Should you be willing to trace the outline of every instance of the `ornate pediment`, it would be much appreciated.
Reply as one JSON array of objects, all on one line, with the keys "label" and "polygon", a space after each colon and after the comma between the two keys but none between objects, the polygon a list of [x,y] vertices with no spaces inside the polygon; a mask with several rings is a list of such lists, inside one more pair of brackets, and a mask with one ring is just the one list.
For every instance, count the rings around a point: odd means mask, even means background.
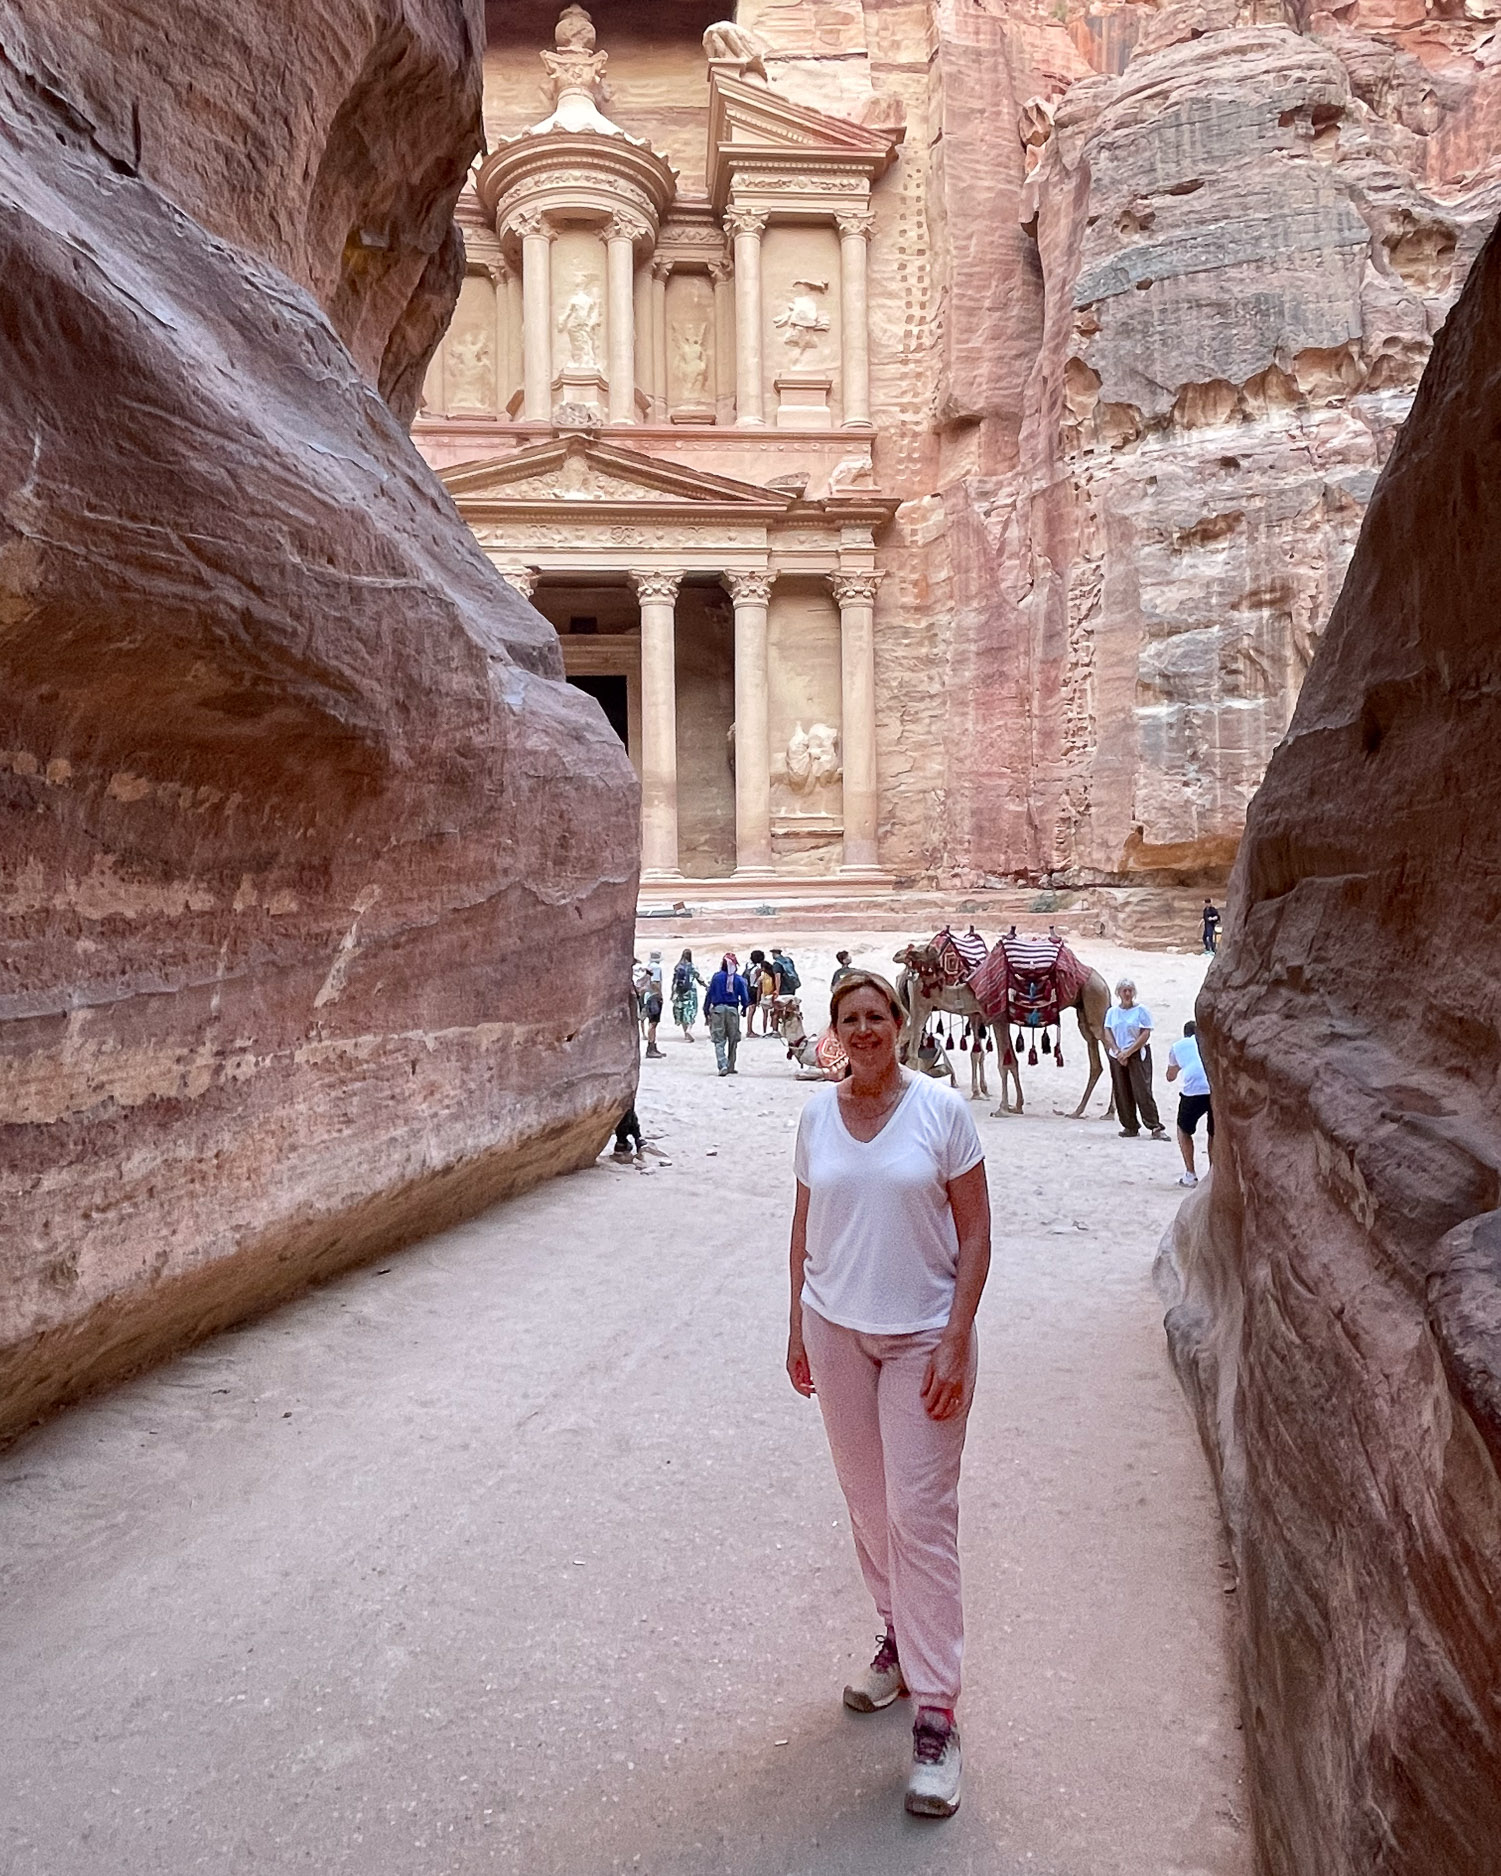
[{"label": "ornate pediment", "polygon": [[498,461],[457,466],[443,472],[441,478],[463,514],[512,508],[560,510],[567,508],[639,508],[739,511],[763,517],[784,513],[797,499],[794,492],[742,482],[658,459],[645,454],[575,435],[523,449]]},{"label": "ornate pediment", "polygon": [[758,176],[785,166],[789,170],[810,166],[842,170],[864,178],[866,187],[889,167],[903,132],[865,126],[794,102],[768,87],[716,72],[712,73],[709,136],[709,180],[711,199],[721,211],[739,174],[749,171]]}]

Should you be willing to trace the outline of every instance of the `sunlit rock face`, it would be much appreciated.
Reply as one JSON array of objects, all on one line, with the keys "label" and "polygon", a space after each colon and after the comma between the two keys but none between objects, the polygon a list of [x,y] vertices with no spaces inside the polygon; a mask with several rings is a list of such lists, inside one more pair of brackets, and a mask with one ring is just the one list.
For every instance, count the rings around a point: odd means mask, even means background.
[{"label": "sunlit rock face", "polygon": [[1163,1248],[1170,1342],[1219,1477],[1240,1580],[1242,1679],[1261,1869],[1269,1876],[1487,1876],[1501,1841],[1501,1714],[1495,1692],[1501,1641],[1501,1122],[1501,1009],[1494,950],[1501,862],[1501,652],[1495,600],[1501,553],[1501,253],[1494,237],[1474,267],[1375,493],[1331,623],[1251,814],[1232,889],[1233,926],[1199,1005],[1218,1123],[1213,1181],[1190,1199]]},{"label": "sunlit rock face", "polygon": [[[962,477],[941,481],[942,542],[955,612],[952,657],[965,734],[955,738],[944,814],[976,862],[999,831],[1009,861],[1078,878],[1211,879],[1233,860],[1247,804],[1282,733],[1343,577],[1370,491],[1406,413],[1433,339],[1501,202],[1491,136],[1498,100],[1488,25],[1463,19],[1409,27],[1348,7],[1297,32],[1276,11],[1197,4],[1150,13],[1127,6],[1070,28],[1081,52],[1118,75],[1050,72],[1019,23],[990,33],[995,116],[966,115],[970,161],[1016,179],[1007,195],[1030,244],[1022,253],[1004,228],[948,245],[950,325],[989,338],[1001,312],[1012,336],[984,346],[990,376],[955,374],[951,437],[968,436]],[[950,229],[960,228],[969,175],[950,151],[943,209]],[[1021,148],[1000,127],[1010,101],[1020,103]]]},{"label": "sunlit rock face", "polygon": [[0,5],[0,273],[0,922],[1,1434],[76,1391],[530,1180],[592,1157],[635,1082],[636,1038],[624,999],[636,861],[636,783],[599,710],[565,685],[553,632],[491,571],[402,427],[457,288],[460,249],[450,210],[480,137],[480,9],[431,0],[318,0],[310,5],[46,4]]}]

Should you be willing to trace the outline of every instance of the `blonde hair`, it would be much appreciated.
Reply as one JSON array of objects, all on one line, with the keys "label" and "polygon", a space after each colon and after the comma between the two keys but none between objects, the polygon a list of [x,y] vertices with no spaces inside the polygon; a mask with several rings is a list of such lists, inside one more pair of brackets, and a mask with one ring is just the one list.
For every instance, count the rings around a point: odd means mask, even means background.
[{"label": "blonde hair", "polygon": [[849,972],[832,990],[830,998],[830,1024],[837,1028],[840,1005],[848,996],[861,989],[874,990],[886,1001],[893,1019],[899,1027],[906,1021],[906,1012],[893,986],[883,976],[873,971],[861,969]]}]

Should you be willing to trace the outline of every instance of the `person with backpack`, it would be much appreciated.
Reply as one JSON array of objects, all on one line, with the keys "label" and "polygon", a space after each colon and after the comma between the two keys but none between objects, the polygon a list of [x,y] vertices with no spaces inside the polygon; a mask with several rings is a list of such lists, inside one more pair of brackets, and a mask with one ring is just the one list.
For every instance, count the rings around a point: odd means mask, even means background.
[{"label": "person with backpack", "polygon": [[739,1073],[735,1064],[741,1033],[741,1016],[748,1006],[747,986],[734,954],[728,953],[722,958],[720,969],[711,976],[705,1001],[710,1033],[715,1049],[718,1071],[721,1077]]},{"label": "person with backpack", "polygon": [[695,968],[691,950],[685,948],[673,972],[672,983],[672,1020],[682,1028],[686,1042],[694,1041],[692,1030],[699,1008],[698,990],[704,987],[704,980]]}]

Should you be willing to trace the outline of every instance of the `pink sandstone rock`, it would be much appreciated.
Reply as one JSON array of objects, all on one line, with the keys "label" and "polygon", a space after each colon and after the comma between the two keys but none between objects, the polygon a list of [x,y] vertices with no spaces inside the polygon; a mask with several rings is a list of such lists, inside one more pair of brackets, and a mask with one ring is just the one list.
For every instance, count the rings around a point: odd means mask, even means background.
[{"label": "pink sandstone rock", "polygon": [[[1345,9],[1311,33],[1209,1],[1151,12],[1123,36],[1136,47],[1118,76],[1048,71],[1036,26],[989,18],[974,56],[946,68],[943,223],[952,233],[938,245],[947,352],[936,408],[948,427],[937,473],[942,525],[914,504],[900,517],[946,577],[934,595],[953,609],[938,727],[947,774],[925,851],[959,878],[1050,870],[1066,881],[1216,879],[1232,862],[1248,802],[1283,731],[1346,567],[1370,490],[1406,412],[1436,331],[1501,203],[1492,127],[1501,99],[1486,23],[1456,19],[1409,32]],[[1001,217],[1008,200],[1032,247],[1026,263]],[[1092,56],[1123,41],[1073,33]],[[990,98],[994,111],[965,107],[968,86]],[[1000,128],[1020,100],[1019,131],[1010,143]],[[977,173],[989,193],[973,217]]]},{"label": "pink sandstone rock", "polygon": [[1199,1002],[1218,1125],[1213,1179],[1186,1203],[1162,1250],[1170,1345],[1218,1477],[1240,1582],[1242,1686],[1261,1872],[1273,1876],[1490,1876],[1501,1838],[1501,1244],[1501,1011],[1494,948],[1501,866],[1501,642],[1495,622],[1501,554],[1501,243],[1492,236],[1436,346],[1414,405],[1372,499],[1348,575],[1283,743],[1254,802],[1233,881],[1227,944]]},{"label": "pink sandstone rock", "polygon": [[490,569],[401,426],[457,285],[452,203],[479,140],[480,7],[427,0],[313,0],[300,5],[0,3],[0,262],[7,304],[0,330],[0,1169],[0,1435],[58,1401],[333,1271],[594,1154],[634,1086],[637,1044],[626,1000],[638,800],[629,765],[597,707],[564,684],[554,634]]}]

